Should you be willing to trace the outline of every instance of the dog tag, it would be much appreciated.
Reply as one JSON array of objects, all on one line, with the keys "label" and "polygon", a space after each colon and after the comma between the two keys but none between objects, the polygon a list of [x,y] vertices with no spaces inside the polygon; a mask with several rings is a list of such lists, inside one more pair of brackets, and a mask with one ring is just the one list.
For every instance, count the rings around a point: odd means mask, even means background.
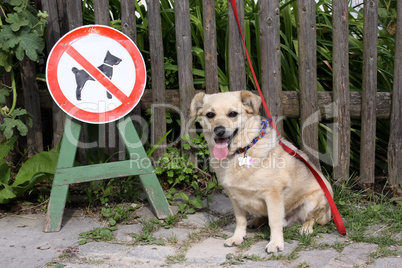
[{"label": "dog tag", "polygon": [[250,167],[253,161],[253,159],[251,157],[247,156],[243,157],[239,157],[238,159],[239,163],[238,162],[239,166],[243,166]]}]

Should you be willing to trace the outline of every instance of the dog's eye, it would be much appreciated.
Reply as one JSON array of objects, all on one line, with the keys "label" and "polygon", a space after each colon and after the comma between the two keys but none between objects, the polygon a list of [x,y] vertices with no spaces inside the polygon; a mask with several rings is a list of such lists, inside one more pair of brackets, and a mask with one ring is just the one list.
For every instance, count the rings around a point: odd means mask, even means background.
[{"label": "dog's eye", "polygon": [[211,112],[209,112],[206,114],[207,118],[211,119],[215,117],[215,113]]},{"label": "dog's eye", "polygon": [[228,116],[229,117],[233,118],[236,117],[237,117],[238,113],[234,111],[233,111],[229,113]]}]

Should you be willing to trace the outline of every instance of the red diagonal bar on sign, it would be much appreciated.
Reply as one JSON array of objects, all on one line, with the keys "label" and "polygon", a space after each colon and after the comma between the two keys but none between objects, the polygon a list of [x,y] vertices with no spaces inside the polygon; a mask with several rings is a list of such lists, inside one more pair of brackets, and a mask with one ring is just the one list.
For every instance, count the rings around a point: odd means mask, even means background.
[{"label": "red diagonal bar on sign", "polygon": [[71,45],[66,51],[67,55],[68,54],[84,68],[91,76],[105,87],[109,92],[123,103],[126,101],[127,97],[124,93],[111,82],[99,69],[94,66],[83,56],[74,48]]}]

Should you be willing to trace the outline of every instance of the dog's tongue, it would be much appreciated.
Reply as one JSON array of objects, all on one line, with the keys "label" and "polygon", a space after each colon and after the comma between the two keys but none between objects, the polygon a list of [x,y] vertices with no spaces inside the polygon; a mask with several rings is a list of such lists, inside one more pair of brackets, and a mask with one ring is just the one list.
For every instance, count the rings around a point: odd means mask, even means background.
[{"label": "dog's tongue", "polygon": [[226,139],[218,139],[217,138],[216,143],[213,149],[213,155],[214,155],[216,159],[221,160],[225,159],[227,156],[229,151],[227,141],[228,143],[228,138],[224,138]]}]

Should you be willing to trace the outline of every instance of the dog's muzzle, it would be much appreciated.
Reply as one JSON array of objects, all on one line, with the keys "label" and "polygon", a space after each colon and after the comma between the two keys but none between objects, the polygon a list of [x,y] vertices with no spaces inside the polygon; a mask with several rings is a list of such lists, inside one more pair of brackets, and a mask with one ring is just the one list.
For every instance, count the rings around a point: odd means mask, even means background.
[{"label": "dog's muzzle", "polygon": [[225,159],[227,156],[229,152],[230,144],[233,138],[237,133],[239,129],[235,129],[231,135],[229,131],[229,134],[225,127],[221,126],[216,126],[213,131],[215,138],[214,137],[215,143],[215,145],[213,149],[213,155],[214,155],[216,159],[221,160]]}]

